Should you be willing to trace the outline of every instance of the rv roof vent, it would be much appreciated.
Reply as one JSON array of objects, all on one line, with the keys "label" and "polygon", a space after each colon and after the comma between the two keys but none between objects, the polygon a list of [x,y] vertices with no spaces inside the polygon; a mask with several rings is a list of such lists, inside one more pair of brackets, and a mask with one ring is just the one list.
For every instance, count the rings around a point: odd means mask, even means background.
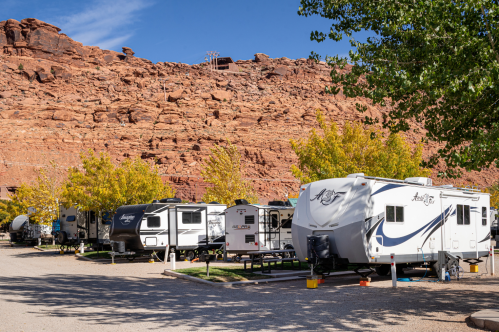
[{"label": "rv roof vent", "polygon": [[352,173],[354,174],[349,174],[348,173],[347,178],[352,178],[363,177],[366,175],[363,173]]},{"label": "rv roof vent", "polygon": [[407,178],[403,181],[407,183],[412,183],[419,184],[425,186],[432,186],[432,181],[430,178],[422,177],[410,177],[412,178]]},{"label": "rv roof vent", "polygon": [[289,206],[290,204],[286,203],[288,202],[282,201],[272,201],[267,204],[270,206]]},{"label": "rv roof vent", "polygon": [[235,202],[236,205],[245,205],[249,204],[247,200],[243,199],[236,199]]},{"label": "rv roof vent", "polygon": [[160,200],[161,203],[180,203],[182,202],[180,198],[165,198]]},{"label": "rv roof vent", "polygon": [[153,203],[159,203],[161,201],[157,200],[153,200],[152,204]]},{"label": "rv roof vent", "polygon": [[219,202],[213,201],[208,204],[221,204]]}]

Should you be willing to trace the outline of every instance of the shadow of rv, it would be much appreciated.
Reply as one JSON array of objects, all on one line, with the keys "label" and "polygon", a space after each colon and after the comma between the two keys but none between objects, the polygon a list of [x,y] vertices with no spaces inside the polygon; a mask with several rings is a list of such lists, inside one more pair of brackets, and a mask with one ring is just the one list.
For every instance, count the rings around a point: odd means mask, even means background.
[{"label": "shadow of rv", "polygon": [[[33,306],[31,314],[39,316],[64,317],[76,317],[87,324],[118,325],[141,323],[153,323],[159,328],[180,328],[184,330],[249,330],[253,331],[289,329],[308,330],[325,330],[331,328],[354,331],[401,325],[409,319],[439,321],[442,317],[435,317],[436,312],[463,318],[473,312],[496,304],[496,293],[491,291],[499,282],[495,279],[465,280],[467,288],[458,290],[442,284],[429,287],[428,283],[412,287],[391,288],[386,281],[382,287],[358,287],[358,277],[334,278],[327,279],[325,284],[314,290],[306,289],[304,281],[269,284],[222,289],[158,275],[158,278],[117,277],[82,274],[50,274],[37,277],[0,277],[0,287],[4,295],[11,296],[17,302]],[[480,290],[485,282],[488,287],[488,291]],[[374,277],[373,282],[387,279]]]}]

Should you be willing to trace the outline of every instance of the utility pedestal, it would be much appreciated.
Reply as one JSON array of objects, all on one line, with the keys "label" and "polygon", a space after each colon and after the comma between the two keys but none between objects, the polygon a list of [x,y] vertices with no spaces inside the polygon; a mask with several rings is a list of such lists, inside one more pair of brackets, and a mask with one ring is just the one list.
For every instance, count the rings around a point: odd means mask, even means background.
[{"label": "utility pedestal", "polygon": [[38,244],[38,247],[42,246],[41,245],[41,238],[38,238],[38,242],[37,240]]},{"label": "utility pedestal", "polygon": [[392,283],[392,287],[397,287],[397,280],[396,269],[395,254],[393,253],[390,254],[391,258],[391,269]]},{"label": "utility pedestal", "polygon": [[175,266],[176,262],[176,257],[175,253],[170,253],[170,257],[171,269],[173,272],[176,268]]},{"label": "utility pedestal", "polygon": [[85,246],[83,242],[84,241],[80,242],[79,250],[80,254],[84,254],[84,250]]},{"label": "utility pedestal", "polygon": [[202,262],[206,262],[206,265],[207,277],[209,277],[209,263],[212,261],[216,261],[216,254],[203,254],[199,256],[199,261]]}]

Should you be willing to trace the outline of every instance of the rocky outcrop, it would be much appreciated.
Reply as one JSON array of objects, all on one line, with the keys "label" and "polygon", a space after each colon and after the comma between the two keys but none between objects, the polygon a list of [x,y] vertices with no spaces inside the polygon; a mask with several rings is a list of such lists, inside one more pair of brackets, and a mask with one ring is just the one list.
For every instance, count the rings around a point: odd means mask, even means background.
[{"label": "rocky outcrop", "polygon": [[[237,61],[239,72],[210,71],[205,64],[190,65],[179,63],[159,62],[155,64],[148,60],[136,57],[131,48],[123,47],[123,54],[83,45],[62,34],[59,28],[35,19],[25,19],[20,22],[13,20],[0,22],[0,88],[0,185],[16,185],[34,178],[34,169],[55,159],[63,174],[68,167],[80,165],[79,153],[88,149],[109,152],[116,161],[129,157],[139,156],[158,166],[161,173],[178,189],[180,197],[199,201],[206,187],[200,175],[203,159],[207,157],[213,144],[224,144],[227,138],[240,149],[247,178],[251,179],[263,202],[272,199],[282,199],[287,194],[298,192],[299,184],[290,173],[290,166],[297,161],[288,140],[305,138],[316,125],[314,112],[319,108],[326,117],[342,124],[346,121],[362,120],[365,115],[380,116],[387,110],[371,104],[363,99],[350,99],[341,94],[333,96],[324,93],[324,86],[330,82],[330,68],[325,64],[304,59],[272,58],[258,52],[254,59]],[[499,175],[496,168],[478,173],[467,173],[461,184],[491,185]],[[417,123],[411,123],[415,130],[407,133],[408,139],[416,145],[424,134]],[[368,107],[364,115],[355,110],[356,102]],[[438,147],[432,143],[425,149],[425,155],[435,152]]]}]

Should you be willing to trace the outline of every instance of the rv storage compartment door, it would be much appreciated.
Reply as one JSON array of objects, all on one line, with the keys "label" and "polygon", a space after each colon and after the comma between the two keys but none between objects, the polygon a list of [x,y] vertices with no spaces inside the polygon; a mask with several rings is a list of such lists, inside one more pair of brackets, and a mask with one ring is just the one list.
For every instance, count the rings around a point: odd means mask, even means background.
[{"label": "rv storage compartment door", "polygon": [[181,208],[177,207],[177,225],[178,229],[177,246],[180,248],[197,248],[200,244],[202,245],[206,244],[206,208]]},{"label": "rv storage compartment door", "polygon": [[307,257],[309,261],[315,263],[316,259],[328,259],[330,256],[329,244],[329,240],[328,235],[307,235]]}]

